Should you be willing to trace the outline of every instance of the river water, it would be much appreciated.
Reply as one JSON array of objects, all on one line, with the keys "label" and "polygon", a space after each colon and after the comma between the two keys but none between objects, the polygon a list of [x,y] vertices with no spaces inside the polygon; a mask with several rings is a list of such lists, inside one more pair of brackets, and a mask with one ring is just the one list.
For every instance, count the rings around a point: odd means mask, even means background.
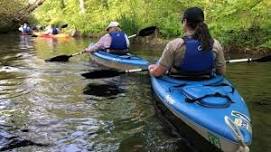
[{"label": "river water", "polygon": [[[126,75],[125,74],[111,78],[101,79],[86,79],[80,74],[101,68],[92,63],[86,54],[70,58],[70,62],[64,63],[50,63],[43,60],[57,55],[75,53],[86,47],[91,40],[60,39],[56,40],[51,39],[33,38],[29,36],[21,36],[17,34],[1,35],[0,52],[0,133],[0,150],[29,152],[27,151],[59,151],[63,152],[88,151],[108,151],[135,152],[150,151],[157,152],[198,151],[197,146],[189,147],[189,142],[178,135],[172,126],[166,124],[167,120],[159,114],[155,105],[147,73],[137,73]],[[271,135],[271,68],[270,63],[240,63],[227,65],[227,76],[245,99],[252,116],[253,130],[253,142],[250,148],[252,152],[271,151],[270,139]],[[162,49],[153,49],[140,45],[132,44],[131,52],[146,58],[154,62],[161,53]]]}]

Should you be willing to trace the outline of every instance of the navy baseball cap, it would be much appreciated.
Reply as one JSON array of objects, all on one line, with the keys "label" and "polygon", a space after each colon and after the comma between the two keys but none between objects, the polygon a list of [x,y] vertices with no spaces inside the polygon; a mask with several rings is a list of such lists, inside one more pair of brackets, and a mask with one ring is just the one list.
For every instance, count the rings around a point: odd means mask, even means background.
[{"label": "navy baseball cap", "polygon": [[196,23],[203,22],[204,20],[204,14],[202,10],[203,9],[201,9],[197,7],[193,7],[186,9],[184,12],[182,20],[186,19],[188,22],[192,22]]}]

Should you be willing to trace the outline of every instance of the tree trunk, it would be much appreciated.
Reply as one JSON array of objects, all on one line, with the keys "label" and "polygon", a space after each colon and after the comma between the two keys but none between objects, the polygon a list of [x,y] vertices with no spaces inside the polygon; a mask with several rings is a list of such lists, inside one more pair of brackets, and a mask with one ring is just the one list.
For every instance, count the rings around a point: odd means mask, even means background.
[{"label": "tree trunk", "polygon": [[65,1],[64,0],[60,0],[61,5],[60,3],[61,7],[60,5],[61,9],[63,9],[67,6],[65,6]]},{"label": "tree trunk", "polygon": [[20,21],[27,17],[28,15],[41,5],[46,1],[44,0],[37,0],[31,4],[29,4],[23,9],[16,13],[18,14],[14,15],[15,16],[15,20]]},{"label": "tree trunk", "polygon": [[85,4],[84,0],[79,0],[80,6],[80,13],[84,14],[85,12]]}]

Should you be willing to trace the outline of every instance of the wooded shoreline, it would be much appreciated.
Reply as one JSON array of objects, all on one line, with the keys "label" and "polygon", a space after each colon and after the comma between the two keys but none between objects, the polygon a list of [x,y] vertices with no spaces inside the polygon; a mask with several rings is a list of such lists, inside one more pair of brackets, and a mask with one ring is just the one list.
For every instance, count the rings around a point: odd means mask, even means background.
[{"label": "wooded shoreline", "polygon": [[219,2],[210,0],[197,0],[192,2],[180,1],[160,1],[154,0],[150,1],[142,0],[132,0],[124,1],[114,0],[110,1],[88,0],[24,0],[2,0],[0,3],[0,33],[5,33],[17,29],[21,23],[28,22],[33,25],[38,25],[61,24],[66,23],[70,26],[62,30],[68,34],[75,30],[80,32],[83,37],[98,37],[104,33],[104,28],[111,20],[117,20],[120,24],[123,30],[130,35],[145,27],[153,25],[159,27],[159,34],[158,39],[154,40],[150,45],[157,45],[161,48],[160,44],[164,45],[169,40],[182,35],[180,19],[180,15],[185,8],[192,6],[197,6],[203,8],[206,15],[206,21],[213,36],[223,44],[226,51],[235,50],[242,53],[266,53],[270,52],[271,46],[271,15],[270,11],[271,3],[269,0],[253,0],[249,1],[245,0],[238,1],[232,0],[228,0]]}]

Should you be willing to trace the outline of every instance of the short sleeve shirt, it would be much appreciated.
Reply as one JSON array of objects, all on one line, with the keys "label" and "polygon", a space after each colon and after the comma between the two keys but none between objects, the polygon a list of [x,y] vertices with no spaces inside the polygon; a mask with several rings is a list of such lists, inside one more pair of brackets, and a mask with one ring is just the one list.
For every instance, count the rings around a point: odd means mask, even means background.
[{"label": "short sleeve shirt", "polygon": [[[94,44],[90,44],[89,47],[88,46],[90,52],[95,51],[101,49],[105,49],[110,48],[112,40],[112,36],[111,38],[110,34],[105,34],[104,36],[100,38],[98,42],[93,45]],[[125,33],[125,38],[128,49],[129,47],[129,40],[126,34]]]},{"label": "short sleeve shirt", "polygon": [[[184,41],[182,38],[176,38],[168,43],[165,48],[160,58],[158,63],[163,66],[169,69],[173,67],[178,67],[182,63],[184,56],[185,52],[185,48]],[[217,40],[214,40],[213,48],[212,50],[214,55],[215,63],[215,68],[217,69],[222,67],[226,65],[226,62],[224,56],[223,49],[220,44]]]}]

